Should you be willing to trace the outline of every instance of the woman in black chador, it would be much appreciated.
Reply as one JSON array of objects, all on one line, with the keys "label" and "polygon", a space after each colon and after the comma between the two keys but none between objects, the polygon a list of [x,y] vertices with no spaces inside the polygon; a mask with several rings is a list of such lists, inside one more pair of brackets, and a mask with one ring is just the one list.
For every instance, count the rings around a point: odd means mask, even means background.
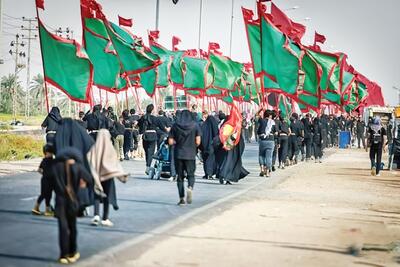
[{"label": "woman in black chador", "polygon": [[46,117],[41,126],[42,128],[46,128],[46,143],[53,143],[54,141],[54,137],[57,131],[59,125],[62,119],[59,108],[57,107],[52,107],[51,111],[49,113]]},{"label": "woman in black chador", "polygon": [[[230,150],[225,150],[221,141],[219,135],[215,137],[213,141],[215,152],[216,161],[218,166],[217,172],[217,176],[221,184],[231,184],[231,182],[237,182],[247,176],[249,173],[242,165],[242,155],[244,151],[245,147],[244,139],[241,133],[239,143]],[[228,121],[228,116],[225,121]]]},{"label": "woman in black chador", "polygon": [[216,118],[206,113],[207,117],[201,126],[202,130],[202,141],[200,147],[202,153],[201,153],[203,161],[204,175],[203,179],[212,179],[212,176],[216,174],[217,167],[214,150],[213,141],[214,138],[219,135],[218,123]]},{"label": "woman in black chador", "polygon": [[58,220],[59,230],[59,238],[60,254],[59,263],[66,264],[77,262],[76,261],[81,257],[77,249],[77,232],[76,221],[79,210],[80,200],[78,192],[80,188],[91,186],[93,179],[90,173],[86,169],[83,164],[83,154],[77,149],[72,147],[68,147],[58,151],[53,168],[54,174],[54,190],[56,195],[55,214]]}]

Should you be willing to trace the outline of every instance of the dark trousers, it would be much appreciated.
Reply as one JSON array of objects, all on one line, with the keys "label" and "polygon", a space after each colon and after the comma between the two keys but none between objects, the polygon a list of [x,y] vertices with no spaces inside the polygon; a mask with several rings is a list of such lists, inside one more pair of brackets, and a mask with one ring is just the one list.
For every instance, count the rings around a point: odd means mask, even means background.
[{"label": "dark trousers", "polygon": [[323,157],[322,156],[322,144],[320,143],[313,143],[313,151],[314,157],[315,159]]},{"label": "dark trousers", "polygon": [[43,200],[44,198],[45,200],[46,207],[49,207],[52,195],[52,189],[53,187],[49,180],[43,177],[41,179],[41,193],[39,196],[37,200],[37,204],[40,205]]},{"label": "dark trousers", "polygon": [[65,204],[60,206],[56,208],[59,212],[58,211],[57,216],[59,228],[59,239],[60,253],[60,257],[66,257],[75,254],[77,250],[77,234],[76,219],[76,215],[72,216],[67,213]]},{"label": "dark trousers", "polygon": [[133,137],[132,135],[132,131],[130,130],[125,130],[124,135],[124,141],[123,150],[125,157],[130,150],[131,150]]},{"label": "dark trousers", "polygon": [[360,144],[362,141],[363,148],[365,148],[365,139],[363,134],[358,134],[357,137],[358,144],[358,148],[360,148]]},{"label": "dark trousers", "polygon": [[147,141],[143,140],[143,148],[145,152],[146,166],[146,167],[150,167],[151,165],[153,155],[154,155],[157,142],[158,141]]},{"label": "dark trousers", "polygon": [[337,132],[331,132],[330,136],[331,138],[331,144],[332,146],[336,146],[338,144],[338,140],[336,139],[338,139]]},{"label": "dark trousers", "polygon": [[376,168],[376,174],[379,174],[380,170],[382,155],[382,149],[383,149],[381,144],[373,144],[370,149],[370,152],[371,168],[374,167]]},{"label": "dark trousers", "polygon": [[327,141],[328,137],[328,133],[326,129],[322,129],[321,133],[321,137],[323,142],[322,145],[322,149],[328,146],[328,142]]},{"label": "dark trousers", "polygon": [[109,216],[109,199],[108,197],[110,192],[110,188],[112,180],[110,178],[109,180],[102,182],[101,183],[102,186],[105,194],[107,195],[107,197],[100,199],[101,197],[96,195],[95,199],[94,208],[94,215],[99,215],[100,211],[100,204],[102,201],[103,205],[103,220],[107,220]]},{"label": "dark trousers", "polygon": [[132,153],[135,150],[137,150],[139,139],[139,135],[138,130],[134,129],[132,132],[132,140],[130,150]]},{"label": "dark trousers", "polygon": [[188,187],[192,188],[193,189],[195,181],[195,176],[196,162],[195,160],[191,160],[175,159],[175,163],[176,169],[178,176],[177,180],[177,184],[179,195],[180,198],[184,198],[185,194],[184,183],[185,173],[186,173],[188,181]]},{"label": "dark trousers", "polygon": [[299,152],[299,142],[298,137],[294,135],[290,135],[289,138],[289,142],[290,146],[289,155],[290,160],[294,160],[298,156]]},{"label": "dark trousers", "polygon": [[288,151],[288,136],[280,136],[279,139],[280,145],[279,149],[278,154],[279,163],[280,165],[285,163],[287,157]]},{"label": "dark trousers", "polygon": [[304,139],[305,146],[306,154],[305,152],[306,156],[306,159],[310,159],[312,154],[312,141],[311,137],[307,137],[305,138]]}]

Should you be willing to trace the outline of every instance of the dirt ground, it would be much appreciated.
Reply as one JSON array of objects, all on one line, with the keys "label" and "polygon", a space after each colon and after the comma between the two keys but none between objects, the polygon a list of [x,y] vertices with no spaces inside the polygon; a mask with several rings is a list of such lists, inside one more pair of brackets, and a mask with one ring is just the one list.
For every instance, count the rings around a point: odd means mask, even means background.
[{"label": "dirt ground", "polygon": [[[400,254],[400,173],[384,171],[381,177],[370,176],[368,155],[362,150],[352,150],[339,150],[325,160],[322,164],[308,163],[295,166],[279,173],[288,175],[286,180],[275,188],[260,187],[235,200],[228,208],[215,211],[207,220],[195,218],[180,230],[168,233],[161,238],[150,243],[147,248],[133,254],[121,253],[118,258],[119,265],[126,266],[302,266],[399,266]],[[360,250],[358,257],[347,252],[351,246],[356,253]]]}]

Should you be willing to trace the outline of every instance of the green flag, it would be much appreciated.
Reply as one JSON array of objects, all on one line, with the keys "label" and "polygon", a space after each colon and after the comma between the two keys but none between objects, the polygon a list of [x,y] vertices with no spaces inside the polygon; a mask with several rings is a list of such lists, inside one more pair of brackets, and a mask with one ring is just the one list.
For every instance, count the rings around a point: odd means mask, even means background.
[{"label": "green flag", "polygon": [[294,95],[297,93],[299,78],[300,67],[299,66],[299,61],[300,49],[295,45],[283,34],[264,16],[262,16],[261,21],[261,62],[263,73],[277,83],[284,93]]},{"label": "green flag", "polygon": [[51,84],[64,92],[73,100],[88,103],[90,100],[90,92],[93,81],[93,68],[88,56],[84,48],[74,40],[67,40],[49,32],[44,26],[40,19],[38,19],[39,25],[39,32],[43,63],[45,81]]},{"label": "green flag", "polygon": [[[138,46],[133,37],[128,34],[123,30],[119,31],[114,31],[118,26],[106,23],[106,28],[111,41],[116,52],[119,60],[122,66],[123,72],[129,75],[134,74],[140,73],[154,68],[161,63],[160,59],[154,54],[145,50],[143,47]],[[120,33],[124,32],[125,34]]]},{"label": "green flag", "polygon": [[165,87],[169,86],[169,69],[171,61],[172,56],[169,50],[166,49],[160,45],[159,45],[155,43],[151,43],[150,46],[151,51],[157,55],[161,59],[162,63],[158,66],[157,67],[158,78],[157,79],[157,86],[160,87]]},{"label": "green flag", "polygon": [[206,89],[207,85],[207,75],[209,64],[208,60],[198,58],[190,57],[184,57],[183,60],[185,68],[184,81],[183,85],[184,89],[192,89],[201,90]]},{"label": "green flag", "polygon": [[102,20],[87,18],[83,20],[83,33],[85,48],[93,65],[94,73],[93,81],[96,86],[102,89],[114,92],[122,90],[127,87],[127,81],[120,76],[121,68],[115,51],[109,39],[107,31]]},{"label": "green flag", "polygon": [[243,64],[234,61],[226,57],[212,53],[209,54],[209,59],[214,69],[214,78],[213,87],[221,89],[224,89],[232,91],[234,88],[237,82],[240,78],[242,74],[243,68]]}]

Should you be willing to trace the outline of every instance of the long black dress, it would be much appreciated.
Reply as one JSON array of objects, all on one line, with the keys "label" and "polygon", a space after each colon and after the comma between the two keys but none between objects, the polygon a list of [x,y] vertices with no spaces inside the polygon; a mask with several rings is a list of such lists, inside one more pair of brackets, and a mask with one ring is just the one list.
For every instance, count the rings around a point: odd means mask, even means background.
[{"label": "long black dress", "polygon": [[208,116],[202,125],[202,140],[200,148],[202,152],[203,166],[206,179],[207,178],[212,176],[216,174],[217,170],[217,163],[216,163],[214,150],[213,141],[214,138],[219,135],[218,124],[217,119],[213,116]]},{"label": "long black dress", "polygon": [[231,182],[237,182],[241,179],[245,178],[249,173],[242,165],[242,155],[244,151],[245,147],[245,143],[242,134],[240,138],[239,144],[232,149],[227,151],[223,148],[221,143],[219,137],[214,138],[214,143],[216,150],[216,154],[215,154],[218,167],[217,174],[221,184],[224,180]]}]

